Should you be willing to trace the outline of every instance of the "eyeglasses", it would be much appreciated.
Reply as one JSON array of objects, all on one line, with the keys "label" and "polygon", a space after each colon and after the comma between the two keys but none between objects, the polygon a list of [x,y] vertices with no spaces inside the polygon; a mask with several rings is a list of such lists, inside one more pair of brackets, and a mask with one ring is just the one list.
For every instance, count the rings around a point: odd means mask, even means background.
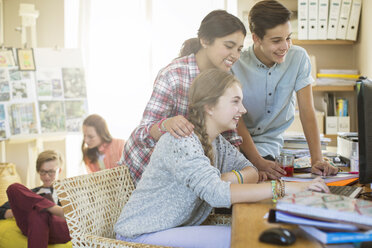
[{"label": "eyeglasses", "polygon": [[39,173],[42,177],[43,176],[47,174],[50,176],[55,176],[56,172],[57,174],[58,169],[56,170],[47,170],[49,171],[45,170],[40,170]]}]

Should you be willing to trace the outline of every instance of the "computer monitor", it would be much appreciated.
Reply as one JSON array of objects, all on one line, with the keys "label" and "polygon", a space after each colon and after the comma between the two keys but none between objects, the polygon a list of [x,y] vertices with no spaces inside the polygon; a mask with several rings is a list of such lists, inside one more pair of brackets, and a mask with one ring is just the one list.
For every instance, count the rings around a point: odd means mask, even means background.
[{"label": "computer monitor", "polygon": [[361,78],[357,81],[358,109],[358,129],[359,151],[359,183],[365,184],[372,183],[372,81],[366,78]]}]

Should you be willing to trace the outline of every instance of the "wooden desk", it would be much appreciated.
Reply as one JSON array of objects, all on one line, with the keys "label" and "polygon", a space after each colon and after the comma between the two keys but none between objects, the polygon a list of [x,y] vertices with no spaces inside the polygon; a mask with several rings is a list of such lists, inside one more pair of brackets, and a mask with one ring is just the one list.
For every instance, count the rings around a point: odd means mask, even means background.
[{"label": "wooden desk", "polygon": [[291,247],[301,247],[305,248],[319,247],[323,246],[314,239],[306,234],[295,225],[277,224],[268,223],[267,219],[263,218],[270,208],[274,208],[274,205],[271,200],[267,200],[256,203],[242,203],[233,205],[232,218],[231,248],[239,248],[256,247],[265,248],[282,247],[279,246],[263,243],[259,241],[260,234],[265,230],[272,227],[282,227],[290,229],[296,234],[297,240]]},{"label": "wooden desk", "polygon": [[[265,230],[272,227],[281,227],[290,229],[296,234],[297,240],[291,247],[316,248],[324,247],[319,242],[305,233],[295,225],[278,224],[268,223],[267,219],[263,218],[270,209],[275,207],[271,200],[266,200],[256,203],[242,203],[233,205],[232,218],[231,244],[231,248],[240,248],[255,247],[266,248],[281,247],[260,242],[259,239],[260,234]],[[364,188],[364,192],[371,191],[371,187],[368,185]]]}]

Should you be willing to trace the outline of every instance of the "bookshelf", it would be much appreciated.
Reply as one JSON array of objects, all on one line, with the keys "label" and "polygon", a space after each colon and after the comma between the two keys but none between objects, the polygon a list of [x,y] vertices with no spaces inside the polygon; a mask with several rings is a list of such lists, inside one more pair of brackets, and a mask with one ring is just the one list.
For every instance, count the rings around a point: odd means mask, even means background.
[{"label": "bookshelf", "polygon": [[352,45],[356,43],[355,41],[347,40],[301,40],[293,39],[292,42],[295,45],[301,46],[306,45]]},{"label": "bookshelf", "polygon": [[340,85],[314,85],[312,88],[313,92],[352,92],[355,90],[355,86],[353,85],[348,85],[344,86]]}]

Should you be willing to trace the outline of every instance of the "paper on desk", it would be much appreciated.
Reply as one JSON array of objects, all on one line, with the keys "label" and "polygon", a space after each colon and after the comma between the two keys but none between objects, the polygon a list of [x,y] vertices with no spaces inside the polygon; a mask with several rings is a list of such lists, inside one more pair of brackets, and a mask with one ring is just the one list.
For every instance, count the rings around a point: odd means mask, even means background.
[{"label": "paper on desk", "polygon": [[[301,174],[295,175],[292,177],[282,177],[281,179],[285,181],[289,181],[304,182],[309,181],[320,176],[310,173],[304,173],[306,174]],[[328,183],[343,180],[360,177],[359,176],[358,174],[338,174],[334,176],[321,176],[327,184]]]},{"label": "paper on desk", "polygon": [[294,163],[294,167],[295,169],[298,168],[307,168],[311,167],[311,160],[310,156],[306,156],[299,158],[295,159]]}]

